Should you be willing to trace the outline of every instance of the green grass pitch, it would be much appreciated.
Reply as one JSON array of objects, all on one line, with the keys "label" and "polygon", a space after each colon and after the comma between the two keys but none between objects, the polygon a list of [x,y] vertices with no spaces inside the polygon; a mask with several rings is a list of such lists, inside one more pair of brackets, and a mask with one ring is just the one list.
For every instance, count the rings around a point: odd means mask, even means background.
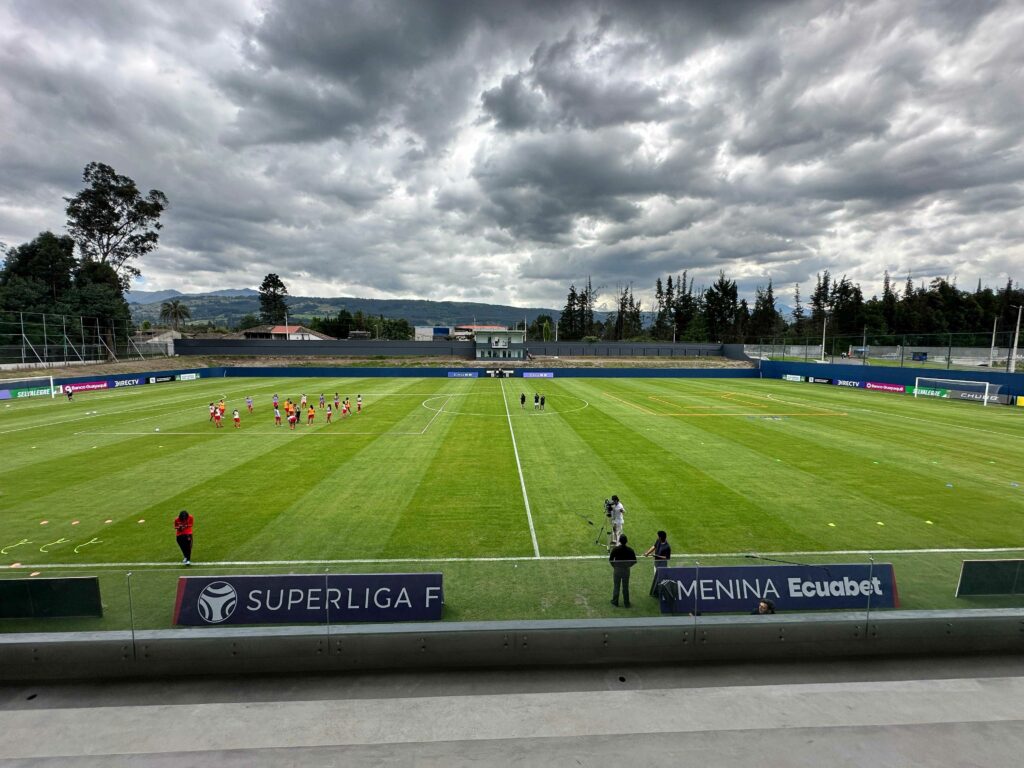
[{"label": "green grass pitch", "polygon": [[[905,607],[1019,604],[1020,600],[954,601],[952,594],[962,558],[1024,556],[1024,552],[922,552],[918,550],[1024,550],[1024,410],[767,380],[641,379],[466,380],[429,378],[301,379],[222,378],[77,394],[73,402],[37,398],[0,404],[0,566],[3,576],[101,574],[107,615],[101,622],[64,622],[68,627],[168,626],[175,578],[183,572],[171,520],[184,507],[196,516],[194,573],[442,570],[446,578],[447,619],[622,616],[607,604],[610,577],[598,539],[604,498],[616,492],[626,506],[626,532],[638,551],[648,548],[658,528],[668,531],[677,564],[739,562],[747,552],[811,562],[876,560],[894,562]],[[327,424],[319,408],[313,426],[274,427],[270,396],[332,400],[335,393],[364,400],[364,411]],[[209,421],[208,403],[226,396],[229,413],[220,430]],[[656,614],[656,602],[634,597],[634,614]],[[641,564],[632,588],[645,596],[649,575]],[[532,406],[535,391],[546,396],[543,412]],[[232,426],[233,408],[241,410],[241,429]],[[244,407],[247,394],[256,401],[253,415]],[[5,622],[0,630],[23,628],[19,622]]]}]

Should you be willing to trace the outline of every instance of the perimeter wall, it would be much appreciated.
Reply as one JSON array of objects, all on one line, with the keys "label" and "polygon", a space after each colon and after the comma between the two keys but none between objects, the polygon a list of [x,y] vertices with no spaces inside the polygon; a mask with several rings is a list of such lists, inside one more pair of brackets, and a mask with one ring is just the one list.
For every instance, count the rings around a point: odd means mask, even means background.
[{"label": "perimeter wall", "polygon": [[923,377],[974,382],[985,382],[1001,386],[1000,394],[1024,396],[1024,375],[986,370],[943,370],[878,366],[763,361],[759,367],[763,378],[779,379],[787,375],[835,379],[845,379],[866,382],[874,382],[914,387],[916,377]]}]

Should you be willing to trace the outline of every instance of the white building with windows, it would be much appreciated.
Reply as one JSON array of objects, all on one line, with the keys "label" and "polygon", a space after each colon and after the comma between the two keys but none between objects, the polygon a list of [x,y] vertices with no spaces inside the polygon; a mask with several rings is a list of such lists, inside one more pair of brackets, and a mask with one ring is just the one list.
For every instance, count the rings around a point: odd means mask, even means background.
[{"label": "white building with windows", "polygon": [[486,327],[478,327],[474,329],[475,355],[476,360],[493,360],[498,361],[521,360],[525,359],[525,330],[510,330],[506,328]]}]

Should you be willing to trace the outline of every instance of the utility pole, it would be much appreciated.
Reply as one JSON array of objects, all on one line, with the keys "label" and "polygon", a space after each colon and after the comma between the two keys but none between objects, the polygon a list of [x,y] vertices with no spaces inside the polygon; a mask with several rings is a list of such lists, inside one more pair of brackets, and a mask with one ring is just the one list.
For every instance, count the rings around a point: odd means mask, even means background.
[{"label": "utility pole", "polygon": [[821,362],[825,362],[825,354],[826,332],[827,327],[828,317],[827,313],[823,315],[823,328],[822,332],[821,353]]},{"label": "utility pole", "polygon": [[994,366],[994,362],[996,354],[996,331],[998,323],[998,317],[994,318],[992,337],[990,349],[990,356],[989,367],[991,370]]},{"label": "utility pole", "polygon": [[1016,365],[1016,360],[1018,348],[1019,335],[1021,322],[1021,312],[1024,307],[1024,305],[1017,305],[1018,312],[1013,342],[1012,350],[1009,358],[1007,371],[1010,373],[1015,373]]}]

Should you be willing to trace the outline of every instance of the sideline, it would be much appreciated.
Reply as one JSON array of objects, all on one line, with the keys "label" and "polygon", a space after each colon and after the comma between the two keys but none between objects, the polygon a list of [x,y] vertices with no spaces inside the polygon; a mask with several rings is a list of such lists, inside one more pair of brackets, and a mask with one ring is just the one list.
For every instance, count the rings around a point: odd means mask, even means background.
[{"label": "sideline", "polygon": [[520,460],[513,428],[504,385],[504,379],[499,380],[499,381],[512,441],[516,463],[520,481],[521,487],[534,553],[534,557],[539,559],[541,557],[535,530],[528,496]]},{"label": "sideline", "polygon": [[[538,554],[533,556],[423,558],[341,559],[235,561],[196,562],[193,567],[200,568],[232,566],[242,567],[313,565],[474,563],[495,562],[566,561],[607,560],[607,554],[543,556]],[[1024,547],[1005,547],[1001,548],[953,548],[790,551],[711,553],[686,553],[672,556],[674,561],[723,558],[770,557],[801,557],[838,555],[947,554],[980,554],[1024,552]],[[7,570],[93,568],[161,568],[177,571],[185,571],[179,561],[165,562],[77,563],[33,564],[24,563],[17,566],[6,566]],[[689,564],[680,564],[675,567],[685,567]]]}]

